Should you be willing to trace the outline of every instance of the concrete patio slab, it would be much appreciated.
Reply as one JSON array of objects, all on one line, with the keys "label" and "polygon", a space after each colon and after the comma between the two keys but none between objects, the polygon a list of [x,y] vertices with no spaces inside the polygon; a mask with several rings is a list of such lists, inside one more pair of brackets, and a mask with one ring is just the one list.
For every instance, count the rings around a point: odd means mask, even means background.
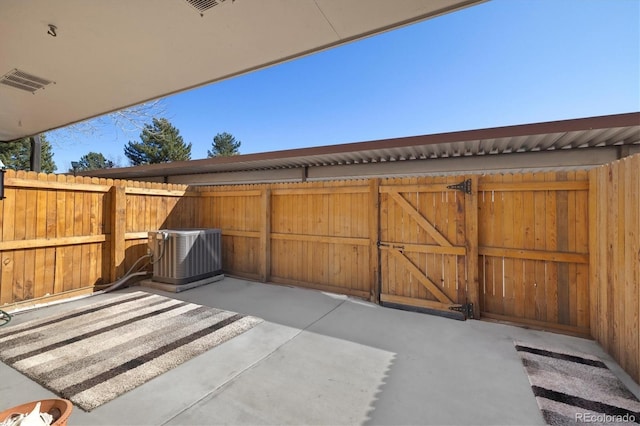
[{"label": "concrete patio slab", "polygon": [[[75,407],[68,425],[101,425],[120,424],[153,425],[258,424],[544,424],[513,342],[517,340],[593,354],[601,358],[636,395],[640,395],[640,389],[594,341],[480,321],[458,321],[427,315],[384,308],[361,300],[305,289],[256,283],[227,277],[222,281],[176,294],[138,287],[120,291],[147,291],[195,303],[262,317],[265,322],[88,413]],[[50,392],[4,364],[0,364],[0,409],[40,398],[54,397]],[[114,294],[104,294],[15,315],[13,323],[17,324],[109,298]]]}]

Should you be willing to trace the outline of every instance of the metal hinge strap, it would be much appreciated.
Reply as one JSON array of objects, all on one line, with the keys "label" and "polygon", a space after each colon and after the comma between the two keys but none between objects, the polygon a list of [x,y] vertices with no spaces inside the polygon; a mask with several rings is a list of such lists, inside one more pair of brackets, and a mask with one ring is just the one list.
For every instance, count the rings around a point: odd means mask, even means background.
[{"label": "metal hinge strap", "polygon": [[461,191],[467,194],[471,194],[472,192],[472,183],[471,179],[468,179],[464,181],[457,184],[447,186],[448,189],[452,189]]},{"label": "metal hinge strap", "polygon": [[449,309],[455,311],[463,313],[466,319],[472,319],[474,318],[473,313],[473,303],[465,303],[465,304],[450,306]]}]

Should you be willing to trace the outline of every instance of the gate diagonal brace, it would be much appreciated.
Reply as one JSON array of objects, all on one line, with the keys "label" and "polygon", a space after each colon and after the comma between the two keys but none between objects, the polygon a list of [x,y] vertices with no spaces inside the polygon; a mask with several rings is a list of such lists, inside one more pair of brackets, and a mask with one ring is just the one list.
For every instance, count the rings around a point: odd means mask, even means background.
[{"label": "gate diagonal brace", "polygon": [[451,189],[458,190],[467,194],[471,194],[472,192],[472,186],[471,188],[472,183],[471,179],[468,179],[464,181],[457,184],[447,186],[448,189]]},{"label": "gate diagonal brace", "polygon": [[460,312],[465,316],[465,319],[472,319],[474,318],[473,313],[473,303],[466,303],[466,304],[450,306],[449,310]]}]

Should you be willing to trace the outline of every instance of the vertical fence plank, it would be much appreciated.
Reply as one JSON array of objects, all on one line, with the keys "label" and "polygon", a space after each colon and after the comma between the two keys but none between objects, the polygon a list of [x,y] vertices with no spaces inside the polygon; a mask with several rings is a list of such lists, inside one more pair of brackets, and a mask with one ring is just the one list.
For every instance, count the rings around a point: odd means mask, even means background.
[{"label": "vertical fence plank", "polygon": [[[490,195],[490,191],[480,191],[480,187],[478,190],[477,208],[478,234],[478,246],[489,244],[488,237],[488,224],[490,219],[491,213],[488,208],[487,199]],[[485,312],[489,309],[486,304],[487,283],[486,274],[486,256],[483,255],[479,255],[478,264],[478,274],[480,297],[480,308],[481,312]],[[482,181],[490,181],[490,177],[486,176],[481,176]]]},{"label": "vertical fence plank", "polygon": [[625,296],[626,278],[627,271],[625,267],[625,248],[627,241],[627,234],[626,230],[627,226],[625,210],[631,208],[639,209],[640,203],[629,206],[625,203],[627,194],[626,189],[628,185],[625,178],[628,161],[619,161],[616,165],[618,169],[618,180],[619,184],[617,194],[617,220],[615,233],[617,236],[617,245],[614,249],[615,262],[614,266],[616,274],[615,277],[615,301],[613,305],[615,310],[614,322],[615,332],[617,339],[617,351],[620,360],[626,358],[624,345],[625,337],[625,323],[626,311],[629,310],[632,301],[627,300]]},{"label": "vertical fence plank", "polygon": [[[535,191],[534,196],[534,210],[535,214],[534,219],[534,249],[544,251],[546,246],[546,222],[549,214],[555,215],[555,208],[547,212],[546,195],[546,191]],[[535,310],[536,320],[547,321],[546,308],[546,278],[545,261],[535,260],[534,264]],[[533,181],[543,182],[545,179],[545,174],[541,173],[533,176]]]},{"label": "vertical fence plank", "polygon": [[[404,280],[402,294],[408,297],[416,298],[417,292],[418,283],[411,273],[407,270]],[[402,212],[405,216],[406,224],[404,227],[405,234],[402,241],[409,243],[415,244],[417,236],[417,230],[413,220],[408,217],[407,212]],[[413,207],[417,206],[418,198],[418,193],[415,191],[411,191],[406,194],[405,198],[409,203]],[[406,252],[404,254],[413,264],[419,264],[422,254],[418,253]],[[404,183],[408,185],[412,185],[416,183],[416,179],[407,179]],[[455,221],[451,220],[444,231],[445,235],[450,231],[449,224],[453,225]]]},{"label": "vertical fence plank", "polygon": [[[504,258],[491,256],[486,256],[486,271],[488,282],[487,308],[492,312],[501,315],[505,312],[502,303],[502,262]],[[491,191],[490,198],[490,208],[489,210],[492,214],[491,228],[489,240],[489,245],[493,247],[500,247],[502,243],[502,224],[504,221],[502,206],[502,192],[498,191]],[[499,174],[495,179],[502,184],[504,176]]]},{"label": "vertical fence plank", "polygon": [[[390,200],[390,194],[385,194],[387,199],[387,208],[386,223],[383,225],[386,227],[387,235],[385,240],[390,241],[398,241],[399,239],[396,233],[396,225],[399,221],[396,217],[398,208],[396,204]],[[387,275],[386,273],[387,281],[385,293],[393,295],[398,294],[396,288],[396,282],[397,278],[400,274],[400,265],[398,265],[395,257],[391,256],[389,251],[386,251],[387,265]],[[396,182],[389,181],[390,184]]]},{"label": "vertical fence plank", "polygon": [[[529,319],[536,319],[536,289],[535,260],[523,260],[523,280],[524,300],[525,304],[524,309],[524,318]],[[535,219],[536,209],[534,191],[524,191],[523,196],[523,218],[524,226],[523,247],[528,250],[535,249]],[[523,176],[523,181],[532,181],[533,177],[533,173],[525,173]]]},{"label": "vertical fence plank", "polygon": [[[91,270],[91,254],[92,244],[85,244],[80,247],[82,267],[80,271],[80,282],[75,285],[85,286],[92,285],[90,280]],[[86,192],[80,193],[81,197],[81,212],[82,210],[81,219],[81,224],[80,235],[86,236],[91,234],[91,193]],[[82,179],[80,181],[84,183]]]},{"label": "vertical fence plank", "polygon": [[617,359],[619,356],[618,316],[617,301],[620,295],[618,286],[619,272],[617,268],[618,242],[619,238],[618,231],[619,212],[618,207],[619,187],[620,183],[619,176],[619,167],[612,167],[609,172],[608,182],[609,188],[608,194],[607,209],[608,222],[607,223],[607,235],[609,239],[607,246],[607,274],[606,291],[608,296],[606,307],[610,321],[607,322],[608,346],[613,357]]},{"label": "vertical fence plank", "polygon": [[[99,193],[93,193],[89,195],[90,210],[89,235],[98,235],[103,233],[102,226],[102,219],[101,215],[102,205],[104,201],[104,195]],[[101,244],[91,244],[89,252],[89,272],[87,285],[95,285],[101,283],[101,269],[100,264],[101,256],[100,254]],[[94,178],[90,181],[94,184],[99,184],[98,178]]]},{"label": "vertical fence plank", "polygon": [[[323,284],[327,284],[321,267],[317,257],[322,255],[322,244],[309,241],[306,246],[306,256],[305,261],[308,266],[308,279],[312,282]],[[321,195],[317,194],[309,194],[306,205],[308,215],[306,232],[310,235],[322,235],[319,229],[319,217],[322,204]],[[317,183],[307,183],[312,188],[316,188]]]},{"label": "vertical fence plank", "polygon": [[[57,205],[57,191],[49,190],[46,196],[46,239],[57,238],[57,218],[58,214]],[[51,273],[56,271],[56,247],[50,247],[45,249],[45,267],[47,271],[45,275],[44,293],[55,294],[55,273]],[[56,175],[50,174],[45,176],[48,182],[54,182],[56,179]]]},{"label": "vertical fence plank", "polygon": [[[469,213],[467,203],[468,194],[464,193],[458,193],[456,198],[455,209],[455,236],[452,243],[458,246],[463,246],[468,250],[467,243],[468,239],[466,233],[467,229],[466,218]],[[465,256],[457,255],[453,257],[456,264],[456,281],[458,285],[457,297],[458,303],[474,303],[474,309],[477,309],[474,302],[471,302],[467,296],[469,292],[470,283],[467,268],[468,262],[467,257],[469,256],[468,251]],[[472,195],[475,194],[477,200],[477,179],[474,183],[472,179]],[[476,225],[475,242],[477,248],[477,227]],[[476,206],[475,214],[477,222],[477,208]],[[477,269],[477,251],[476,253],[476,271]]]},{"label": "vertical fence plank", "polygon": [[[521,259],[513,259],[513,290],[514,302],[513,315],[518,318],[525,318],[525,294],[524,265],[525,261]],[[513,194],[513,208],[512,212],[513,220],[513,247],[524,247],[524,234],[525,232],[523,195],[523,191],[515,191]],[[521,183],[523,178],[521,173],[513,176],[513,184]]]},{"label": "vertical fence plank", "polygon": [[[552,262],[548,262],[547,267],[551,272],[548,277],[548,284],[547,288],[551,293],[547,295],[548,299],[547,304],[547,310],[548,320],[567,325],[571,324],[571,294],[570,287],[576,284],[574,280],[570,278],[570,264],[562,262],[558,263]],[[566,191],[555,191],[555,202],[549,204],[549,208],[552,210],[555,221],[547,223],[547,229],[552,229],[554,234],[551,241],[547,240],[547,249],[555,251],[567,252],[571,250],[569,242],[570,227],[569,220],[569,193]],[[555,177],[557,181],[567,181],[567,176],[565,172],[558,172]],[[571,225],[575,226],[575,222]],[[571,278],[575,278],[574,274]]]},{"label": "vertical fence plank", "polygon": [[379,195],[380,179],[375,178],[370,180],[369,185],[369,206],[368,204],[369,212],[369,251],[370,273],[369,280],[371,288],[371,301],[378,303],[380,300],[380,255],[378,245],[380,238],[380,199]]},{"label": "vertical fence plank", "polygon": [[127,198],[125,192],[125,188],[120,186],[114,186],[111,190],[111,228],[110,232],[111,244],[111,268],[110,277],[111,281],[115,281],[124,275],[125,250],[126,214]]},{"label": "vertical fence plank", "polygon": [[[575,192],[575,205],[574,209],[575,213],[575,251],[582,253],[589,253],[589,238],[591,232],[589,228],[589,216],[590,212],[589,203],[589,194],[588,190],[583,190]],[[578,327],[588,329],[590,317],[589,292],[589,264],[583,264],[581,265],[576,265],[576,285],[575,289],[576,295],[575,307],[576,313],[576,323]],[[585,171],[579,171],[575,173],[576,179],[589,181],[589,174]]]},{"label": "vertical fence plank", "polygon": [[262,282],[266,282],[270,281],[271,267],[271,191],[268,187],[262,190],[261,201],[262,222],[261,226],[260,259],[260,278]]},{"label": "vertical fence plank", "polygon": [[[502,279],[503,295],[502,299],[504,315],[511,316],[515,316],[515,292],[516,280],[514,276],[514,260],[510,258],[502,258]],[[504,247],[510,248],[514,248],[515,233],[514,224],[514,201],[512,192],[501,192],[501,199],[504,210],[504,217],[502,222],[503,230],[503,234],[502,243]],[[508,174],[503,177],[504,184],[513,184],[513,174]]]},{"label": "vertical fence plank", "polygon": [[[609,172],[607,168],[602,168],[600,171],[600,180],[598,186],[599,199],[598,228],[600,231],[600,239],[601,243],[604,248],[600,255],[600,279],[598,295],[599,315],[599,319],[604,318],[610,318],[608,310],[608,284],[611,278],[609,275],[608,264],[609,241],[608,239],[609,233],[608,224],[610,220],[608,212],[610,186],[608,180],[608,176]],[[600,325],[599,330],[601,341],[607,348],[609,344],[609,330],[608,325],[609,321],[604,321],[597,320]]]},{"label": "vertical fence plank", "polygon": [[599,196],[598,186],[600,180],[598,174],[598,169],[592,169],[589,173],[588,208],[589,212],[589,297],[590,314],[589,318],[590,330],[591,336],[598,341],[599,335],[599,318],[598,311],[599,307],[598,294],[598,290],[600,283],[600,253],[599,246],[601,243],[600,236],[600,232],[598,228],[599,204],[598,200]]},{"label": "vertical fence plank", "polygon": [[[538,299],[536,305],[540,307],[539,319],[549,323],[558,323],[558,263],[549,261],[541,261],[536,264],[539,279],[537,281],[538,286],[536,295]],[[539,229],[538,233],[542,238],[540,242],[539,249],[546,251],[557,251],[558,218],[557,197],[558,191],[537,191],[537,194],[542,196],[544,200],[544,205],[542,208],[541,221],[535,224],[537,227],[542,226],[543,229]],[[546,182],[551,182],[556,181],[557,176],[555,172],[550,172],[546,173],[540,173],[539,177]],[[536,212],[537,216],[541,212]]]},{"label": "vertical fence plank", "polygon": [[[304,194],[299,196],[296,205],[297,210],[296,215],[299,219],[299,224],[298,233],[302,235],[310,235],[309,231],[310,225],[310,210],[311,194]],[[299,264],[301,268],[296,275],[303,281],[309,283],[313,283],[313,277],[310,255],[312,255],[312,250],[309,250],[310,242],[306,241],[300,241],[299,251],[301,260]]]},{"label": "vertical fence plank", "polygon": [[[446,236],[445,224],[448,216],[448,209],[446,209],[446,192],[443,191],[436,194],[437,198],[436,205],[434,209],[435,214],[434,225],[438,230],[440,232]],[[449,295],[449,291],[446,287],[446,275],[447,271],[446,266],[446,255],[438,254],[437,257],[437,268],[438,272],[435,277],[437,286],[446,294]],[[431,180],[436,184],[446,183],[448,177],[435,177]],[[402,224],[400,223],[398,225],[402,230]]]},{"label": "vertical fence plank", "polygon": [[[15,191],[15,212],[11,213],[15,215],[14,224],[14,240],[24,240],[26,236],[26,222],[25,211],[27,206],[26,189],[21,188]],[[13,282],[13,299],[17,301],[24,300],[25,296],[25,250],[16,250],[14,253]],[[15,177],[23,179],[26,177],[24,171],[18,171]]]},{"label": "vertical fence plank", "polygon": [[622,365],[627,366],[629,373],[632,377],[639,377],[640,353],[638,344],[640,340],[639,333],[640,313],[638,309],[640,296],[638,290],[639,282],[634,282],[640,259],[640,251],[637,247],[640,236],[637,225],[638,221],[638,207],[640,203],[638,196],[638,183],[640,179],[636,178],[634,183],[634,173],[637,178],[640,164],[634,164],[633,159],[624,161],[625,165],[621,179],[625,184],[623,196],[623,206],[624,218],[621,222],[621,231],[625,238],[624,245],[621,249],[624,259],[620,259],[625,273],[622,298],[625,302],[625,310],[622,319],[623,328],[621,340],[623,344],[621,348],[622,356]]},{"label": "vertical fence plank", "polygon": [[[35,297],[36,275],[36,255],[40,253],[36,249],[24,250],[24,281],[23,298],[27,300]],[[26,209],[24,214],[25,218],[25,231],[24,238],[28,240],[35,239],[37,231],[37,191],[32,189],[25,189]],[[31,172],[26,175],[26,179],[37,179],[37,173]]]},{"label": "vertical fence plank", "polygon": [[[418,211],[422,217],[427,217],[427,212],[432,209],[430,203],[429,193],[423,193],[421,192],[417,194],[417,203]],[[427,253],[421,253],[419,257],[420,261],[417,266],[424,270],[426,276],[430,276],[433,270],[429,270],[429,259],[431,255]],[[417,244],[428,244],[428,233],[420,226],[416,223],[417,231]],[[416,297],[420,299],[429,299],[429,291],[422,285],[417,285],[418,291],[417,289]],[[429,181],[425,178],[418,178],[415,184],[422,185],[427,185]]]},{"label": "vertical fence plank", "polygon": [[[577,227],[580,220],[579,216],[576,211],[576,199],[579,191],[558,191],[558,203],[563,197],[567,199],[567,205],[564,214],[560,208],[558,210],[559,220],[561,215],[566,216],[567,228],[566,250],[569,252],[578,252],[576,240],[577,234]],[[569,313],[568,324],[574,325],[578,325],[578,301],[579,297],[577,293],[579,283],[580,269],[577,264],[568,263],[568,268],[568,311]],[[568,180],[575,180],[575,171],[565,173]],[[559,240],[562,229],[558,227]],[[581,226],[585,226],[585,221],[582,221]],[[585,210],[583,206],[580,210]],[[559,270],[561,265],[558,265]]]},{"label": "vertical fence plank", "polygon": [[[82,283],[82,270],[86,268],[86,265],[83,265],[83,259],[82,255],[83,247],[82,245],[74,245],[72,249],[72,273],[71,278],[66,287],[69,291]],[[74,191],[73,198],[74,211],[73,222],[73,236],[83,236],[83,219],[85,215],[83,212],[83,193],[79,191]],[[71,183],[78,182],[82,182],[82,177],[71,178]]]},{"label": "vertical fence plank", "polygon": [[[45,295],[45,285],[47,272],[52,269],[46,269],[46,249],[42,248],[37,248],[35,251],[34,268],[35,266],[34,281],[34,290],[33,297],[41,297]],[[45,239],[47,231],[47,191],[41,190],[36,191],[36,199],[35,203],[36,207],[36,224],[35,239]],[[34,180],[46,180],[46,175],[42,174],[37,175]]]},{"label": "vertical fence plank", "polygon": [[[13,288],[15,257],[13,251],[4,251],[2,254],[0,267],[2,271],[0,278],[0,303],[3,304],[14,302],[14,293]],[[2,225],[2,241],[10,241],[14,240],[15,231],[16,203],[15,197],[16,189],[8,187],[5,190],[5,198],[0,201],[3,212],[2,216],[3,220]],[[5,180],[15,176],[15,172],[11,170],[7,170],[5,176]]]},{"label": "vertical fence plank", "polygon": [[[388,223],[388,194],[379,192],[378,190],[379,204],[379,241],[389,241],[388,230],[389,230]],[[384,293],[389,294],[388,279],[382,279],[389,275],[389,255],[387,250],[379,250],[379,263],[380,267],[379,274],[379,283],[380,293]],[[378,181],[380,187],[387,181],[382,179]]]},{"label": "vertical fence plank", "polygon": [[473,310],[474,318],[480,318],[480,312],[481,308],[480,301],[480,286],[478,274],[478,262],[479,258],[478,251],[478,185],[479,179],[477,175],[473,175],[468,179],[471,179],[472,194],[465,194],[465,219],[465,234],[466,260],[468,297],[468,301],[473,304]]}]

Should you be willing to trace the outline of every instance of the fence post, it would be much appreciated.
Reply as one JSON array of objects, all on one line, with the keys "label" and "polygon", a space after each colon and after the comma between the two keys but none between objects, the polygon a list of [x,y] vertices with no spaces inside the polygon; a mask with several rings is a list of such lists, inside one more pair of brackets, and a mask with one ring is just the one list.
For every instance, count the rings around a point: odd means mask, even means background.
[{"label": "fence post", "polygon": [[271,188],[265,188],[262,193],[261,198],[262,222],[260,238],[260,278],[262,282],[267,282],[270,280],[271,262]]},{"label": "fence post", "polygon": [[124,272],[125,248],[126,209],[126,199],[125,188],[120,186],[114,186],[110,189],[111,201],[111,254],[110,277],[111,282],[115,281],[123,276]]},{"label": "fence post", "polygon": [[592,169],[588,172],[589,176],[588,205],[589,229],[589,277],[588,281],[589,289],[589,303],[588,307],[590,314],[590,331],[591,337],[598,341],[600,336],[599,331],[600,323],[598,315],[600,307],[598,301],[598,289],[600,285],[600,271],[598,267],[600,260],[600,247],[603,243],[600,239],[600,230],[598,226],[599,210],[599,205],[606,205],[606,203],[598,203],[599,194],[598,191],[598,175],[599,171],[602,167]]},{"label": "fence post", "polygon": [[379,249],[378,244],[380,228],[380,213],[379,192],[380,178],[374,178],[369,181],[370,212],[369,223],[370,257],[370,271],[371,293],[372,302],[376,303],[380,303],[380,274]]},{"label": "fence post", "polygon": [[473,314],[475,319],[480,319],[480,300],[478,255],[478,191],[479,179],[477,175],[473,175],[469,178],[471,181],[472,194],[465,194],[465,230],[466,240],[465,244],[466,248],[467,276],[467,298],[469,303],[473,303]]}]

